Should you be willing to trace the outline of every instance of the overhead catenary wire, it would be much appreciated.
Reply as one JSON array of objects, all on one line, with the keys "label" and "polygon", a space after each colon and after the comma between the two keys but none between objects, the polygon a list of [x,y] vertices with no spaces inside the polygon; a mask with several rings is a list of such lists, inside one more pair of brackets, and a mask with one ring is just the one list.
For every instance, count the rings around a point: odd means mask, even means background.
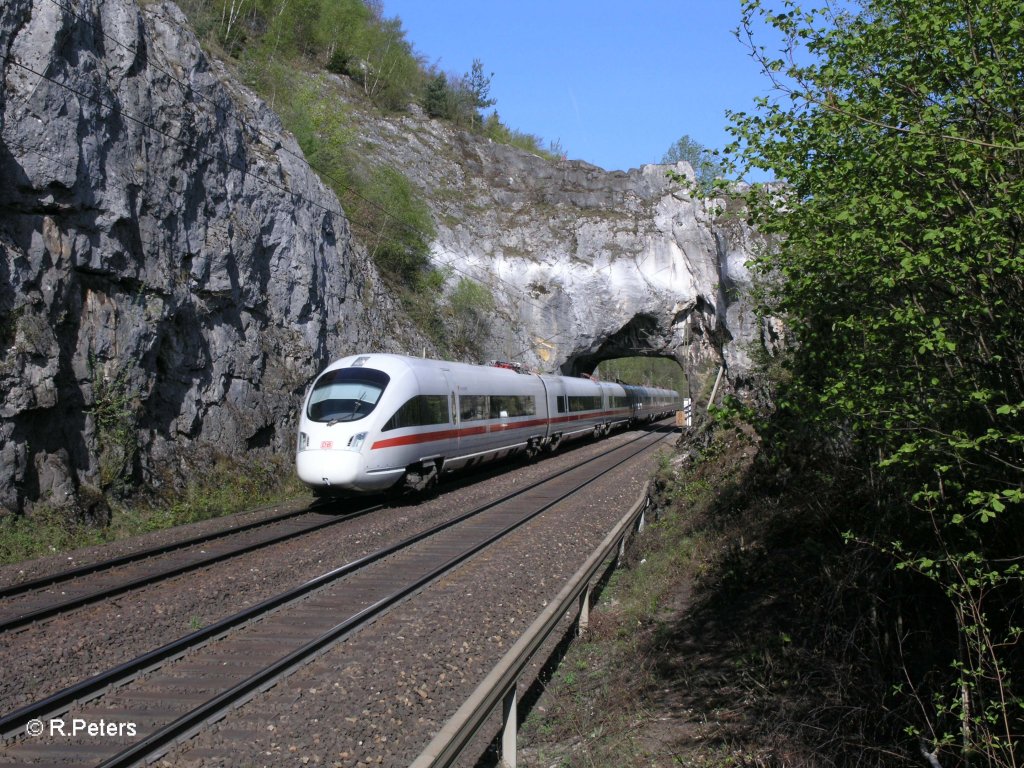
[{"label": "overhead catenary wire", "polygon": [[[112,105],[102,99],[83,92],[21,63],[11,56],[0,53],[0,58],[36,76],[100,106],[172,141],[187,147],[217,162],[222,163],[257,181],[284,192],[294,199],[301,200],[332,215],[338,216],[360,229],[365,229],[347,218],[342,211],[329,208],[295,191],[252,172],[245,166],[228,160],[174,136],[125,111],[116,105]],[[438,259],[441,264],[475,282],[480,279],[451,262]],[[73,172],[78,170],[62,164],[36,150],[23,144],[19,144],[24,150],[32,152],[45,159]],[[518,294],[518,299],[542,312],[546,309]],[[490,276],[504,284],[518,293],[519,288],[495,275]],[[140,235],[139,240],[141,244],[153,247],[153,243],[144,241]],[[303,161],[309,169],[317,170],[307,162]],[[26,101],[18,99],[27,106],[31,106]],[[10,145],[15,143],[3,140]]]},{"label": "overhead catenary wire", "polygon": [[[3,143],[9,147],[15,147],[25,153],[33,154],[44,162],[73,173],[77,172],[77,167],[58,159],[24,143],[4,139]],[[145,239],[137,229],[133,236],[144,250],[159,252],[167,250],[165,245],[156,241]],[[135,184],[139,183],[137,179],[128,179],[118,174],[108,174],[107,178],[113,178]]]},{"label": "overhead catenary wire", "polygon": [[241,173],[287,194],[300,199],[328,213],[344,218],[343,212],[335,210],[290,189],[285,186],[250,171],[248,167],[218,156],[195,144],[187,142],[127,112],[115,104],[109,104],[99,97],[92,95],[61,82],[24,64],[8,54],[0,53],[1,59],[66,90],[103,108],[109,109],[111,113],[126,119],[158,134],[169,140],[185,146],[199,154],[215,161],[223,163]]},{"label": "overhead catenary wire", "polygon": [[[301,200],[332,215],[340,217],[357,228],[367,231],[365,227],[353,222],[340,210],[332,209],[300,193],[250,171],[248,167],[231,161],[172,135],[127,112],[115,104],[111,104],[96,96],[91,95],[38,71],[7,54],[0,53],[0,59],[16,66],[75,95],[92,102],[116,115],[124,118],[158,134],[171,141],[185,146],[210,159],[228,166],[253,179],[285,193],[295,199]],[[479,278],[466,271],[452,262],[438,259],[441,264],[475,282],[480,282]],[[394,215],[389,210],[353,191],[359,198],[389,216]],[[491,273],[492,278],[516,292],[520,291],[519,287]],[[301,156],[280,147],[318,174],[322,174]],[[518,294],[519,300],[542,312],[546,309]],[[242,126],[251,128],[250,124],[241,119],[235,118]],[[401,226],[411,227],[394,216]],[[421,230],[414,230],[423,236],[427,235]],[[26,100],[18,100],[29,106]],[[261,135],[267,135],[257,131]]]},{"label": "overhead catenary wire", "polygon": [[[297,200],[301,200],[331,215],[341,217],[355,228],[371,236],[379,235],[357,221],[349,219],[342,210],[336,210],[283,185],[253,172],[248,166],[237,163],[170,134],[138,117],[127,112],[118,103],[110,103],[99,97],[86,93],[52,77],[45,71],[41,73],[12,56],[0,53],[0,59],[19,67],[40,79],[24,102],[27,106],[39,82],[47,81],[139,125],[169,140],[190,148],[201,155],[239,171],[245,176],[279,190]],[[402,220],[387,208],[361,194],[354,188],[314,165],[303,155],[296,153],[281,143],[277,135],[268,133],[244,119],[238,110],[229,110],[191,85],[151,61],[148,66],[164,75],[190,95],[211,104],[253,135],[261,137],[273,144],[275,151],[286,153],[321,177],[329,180],[368,206],[391,218],[401,227],[418,235],[428,242],[433,238],[431,234]],[[445,259],[434,253],[431,261],[475,282],[490,282],[504,286],[519,303],[532,307],[542,314],[552,308],[548,305],[542,305],[530,300],[519,285],[510,282],[493,272],[488,272],[485,278],[468,271],[451,259]],[[46,0],[55,6],[71,14],[117,45],[133,54],[138,50],[107,34],[100,26],[60,0]],[[548,338],[549,342],[564,336],[563,332]]]},{"label": "overhead catenary wire", "polygon": [[[327,179],[335,186],[344,190],[355,198],[394,221],[398,226],[428,242],[433,238],[431,234],[397,216],[394,211],[363,195],[359,191],[327,171],[312,164],[304,154],[297,153],[280,143],[276,135],[270,134],[246,120],[237,110],[229,112],[220,104],[171,72],[151,62],[149,66],[175,83],[190,95],[208,103],[234,120],[253,134],[275,144],[275,148],[289,155],[323,179]],[[108,33],[94,21],[84,16],[75,8],[60,0],[46,0],[51,4],[69,13],[90,27],[101,36],[133,55],[138,55],[138,49],[125,43]],[[513,292],[519,300],[543,313],[545,307],[527,299],[521,292],[521,287],[504,279],[492,272],[487,276],[504,285]],[[438,259],[435,254],[434,260],[475,282],[481,282],[480,278],[461,268],[451,260]],[[346,216],[343,211],[331,212],[346,219],[352,226],[368,235],[375,235],[379,238],[380,234]],[[299,193],[291,192],[295,196],[314,205],[319,205]],[[64,84],[45,76],[56,85],[63,86]],[[18,61],[12,62],[21,66]]]}]

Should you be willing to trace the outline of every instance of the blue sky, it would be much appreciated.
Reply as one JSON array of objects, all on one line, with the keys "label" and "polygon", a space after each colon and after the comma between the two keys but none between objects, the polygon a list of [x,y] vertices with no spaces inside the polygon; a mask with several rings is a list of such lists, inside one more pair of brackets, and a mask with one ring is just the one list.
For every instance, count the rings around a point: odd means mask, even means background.
[{"label": "blue sky", "polygon": [[660,160],[669,147],[685,133],[710,148],[721,148],[731,140],[725,130],[725,110],[751,111],[755,97],[766,94],[767,84],[746,50],[731,33],[739,24],[739,0],[387,0],[382,0],[386,18],[399,17],[417,53],[446,72],[467,73],[476,57],[482,60],[486,73],[493,73],[490,92],[502,122],[512,128],[539,136],[546,143],[558,140],[570,158],[584,160],[609,170],[624,170]]}]

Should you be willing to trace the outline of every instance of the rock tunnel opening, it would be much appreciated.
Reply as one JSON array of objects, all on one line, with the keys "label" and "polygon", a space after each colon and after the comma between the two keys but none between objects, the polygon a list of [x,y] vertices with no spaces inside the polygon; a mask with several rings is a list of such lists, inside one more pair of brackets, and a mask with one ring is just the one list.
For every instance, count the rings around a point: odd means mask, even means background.
[{"label": "rock tunnel opening", "polygon": [[595,375],[606,380],[620,380],[624,383],[659,386],[674,389],[684,397],[688,396],[689,390],[688,382],[690,378],[682,360],[676,355],[671,330],[667,328],[653,315],[641,313],[635,316],[615,333],[609,336],[592,352],[582,352],[571,356],[561,367],[562,372],[569,375]]},{"label": "rock tunnel opening", "polygon": [[689,397],[689,387],[685,371],[674,358],[659,356],[635,356],[629,357],[611,358],[601,361],[591,374],[602,380],[672,389],[678,392],[681,397]]}]

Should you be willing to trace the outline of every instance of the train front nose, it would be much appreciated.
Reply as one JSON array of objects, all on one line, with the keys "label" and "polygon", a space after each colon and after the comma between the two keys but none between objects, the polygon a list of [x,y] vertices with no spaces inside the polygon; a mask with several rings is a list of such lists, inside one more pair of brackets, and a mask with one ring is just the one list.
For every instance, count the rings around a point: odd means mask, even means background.
[{"label": "train front nose", "polygon": [[298,452],[296,463],[297,472],[300,479],[307,484],[319,488],[351,488],[355,486],[361,470],[362,458],[358,453],[348,450],[316,449],[308,449]]}]

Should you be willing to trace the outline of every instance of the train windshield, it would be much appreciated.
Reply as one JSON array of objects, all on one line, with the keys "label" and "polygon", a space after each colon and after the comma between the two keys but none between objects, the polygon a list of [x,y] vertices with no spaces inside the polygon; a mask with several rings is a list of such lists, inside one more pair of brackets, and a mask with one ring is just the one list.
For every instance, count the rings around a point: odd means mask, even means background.
[{"label": "train windshield", "polygon": [[388,375],[378,370],[360,367],[351,367],[326,372],[316,382],[312,391],[307,409],[308,418],[317,422],[333,423],[356,421],[363,418],[373,411],[381,395],[390,379]]}]

